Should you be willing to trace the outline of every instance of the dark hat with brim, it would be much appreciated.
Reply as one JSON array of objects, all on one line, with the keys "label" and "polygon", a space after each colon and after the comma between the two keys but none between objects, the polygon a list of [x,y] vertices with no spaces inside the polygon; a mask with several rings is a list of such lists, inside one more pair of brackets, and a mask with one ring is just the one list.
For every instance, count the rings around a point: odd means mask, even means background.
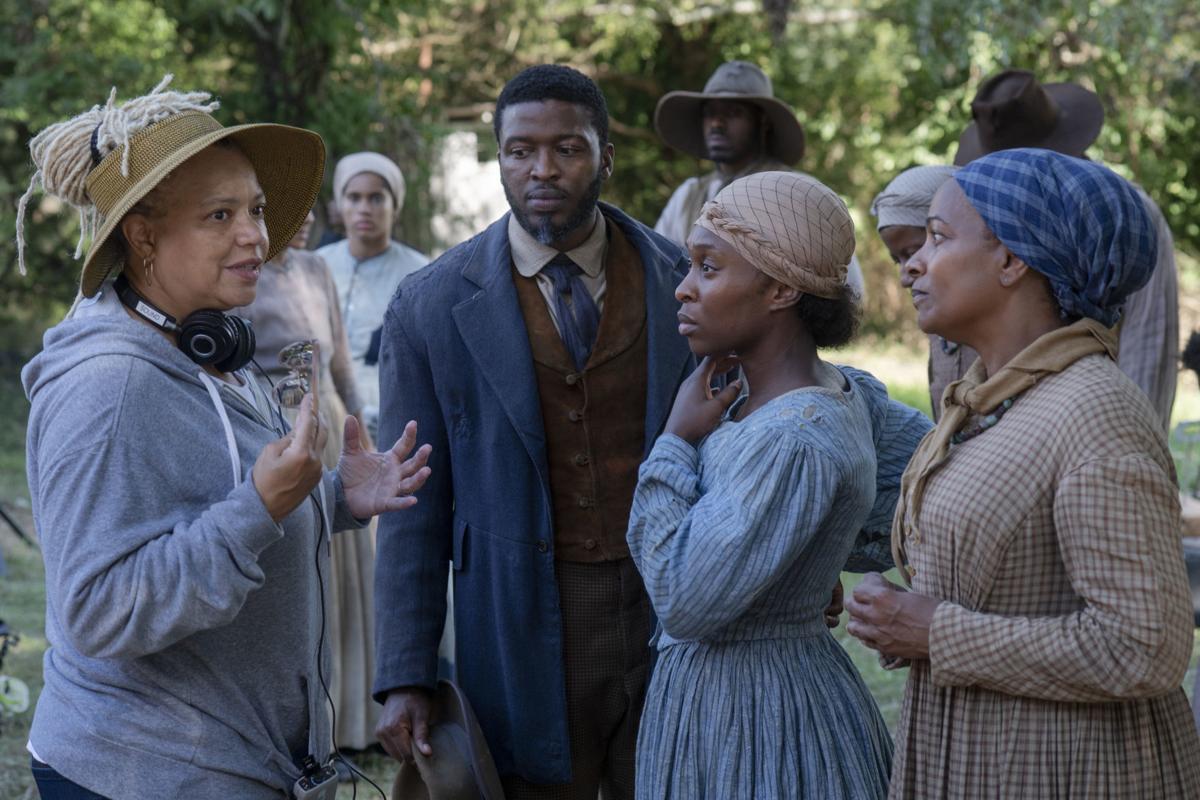
[{"label": "dark hat with brim", "polygon": [[1103,108],[1097,95],[1081,86],[1071,83],[1040,84],[1031,71],[1007,70],[987,80],[980,88],[972,102],[973,121],[961,135],[954,165],[961,166],[991,152],[1024,147],[1041,148],[1080,158],[1098,136],[1105,120]]},{"label": "dark hat with brim", "polygon": [[671,147],[701,159],[709,158],[702,128],[702,111],[704,102],[712,100],[727,100],[748,103],[761,109],[770,123],[766,144],[767,153],[785,164],[795,164],[803,157],[805,146],[804,132],[791,107],[774,97],[771,80],[758,66],[742,61],[731,61],[720,65],[709,79],[702,92],[673,91],[663,96],[656,107],[654,125],[660,137]]},{"label": "dark hat with brim", "polygon": [[414,763],[402,763],[392,787],[392,800],[504,800],[502,785],[482,731],[466,697],[457,685],[447,680],[440,680],[434,695],[430,735],[432,755],[426,756],[413,747]]}]

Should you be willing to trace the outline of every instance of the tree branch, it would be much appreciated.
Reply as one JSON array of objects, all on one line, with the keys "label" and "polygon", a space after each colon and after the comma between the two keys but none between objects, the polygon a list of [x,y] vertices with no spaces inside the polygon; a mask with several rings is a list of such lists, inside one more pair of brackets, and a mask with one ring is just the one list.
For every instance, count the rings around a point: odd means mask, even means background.
[{"label": "tree branch", "polygon": [[272,40],[270,33],[265,29],[259,21],[249,10],[239,5],[235,10],[235,14],[242,18],[242,19],[260,41],[269,44]]}]

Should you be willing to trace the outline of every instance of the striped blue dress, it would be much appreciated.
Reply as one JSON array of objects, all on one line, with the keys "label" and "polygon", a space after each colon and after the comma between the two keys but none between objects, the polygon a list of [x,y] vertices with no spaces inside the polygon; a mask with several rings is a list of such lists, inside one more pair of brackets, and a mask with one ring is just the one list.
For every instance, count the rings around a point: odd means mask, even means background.
[{"label": "striped blue dress", "polygon": [[893,746],[877,707],[849,658],[824,625],[823,608],[875,500],[876,459],[872,408],[887,407],[867,394],[883,392],[881,384],[863,373],[841,368],[847,386],[841,391],[818,387],[795,390],[774,399],[738,423],[727,417],[696,449],[674,435],[661,435],[640,471],[628,533],[628,543],[659,618],[658,659],[646,699],[637,748],[637,799],[642,800],[795,800],[867,800],[885,797]]}]

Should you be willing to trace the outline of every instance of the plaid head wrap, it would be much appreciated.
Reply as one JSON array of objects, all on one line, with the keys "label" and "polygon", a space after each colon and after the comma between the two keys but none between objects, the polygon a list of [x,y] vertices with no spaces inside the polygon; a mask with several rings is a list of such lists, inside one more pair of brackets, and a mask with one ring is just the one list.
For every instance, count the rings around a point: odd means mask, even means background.
[{"label": "plaid head wrap", "polygon": [[733,181],[706,204],[694,224],[706,229],[727,242],[745,259],[774,280],[802,292],[824,298],[835,299],[845,290],[848,265],[855,248],[853,222],[845,205],[837,194],[814,178],[797,173],[777,171],[757,173]]},{"label": "plaid head wrap", "polygon": [[1129,182],[1097,163],[1041,149],[1025,148],[993,152],[960,169],[954,176],[970,202],[992,232],[1013,253],[1048,280],[1065,319],[1090,318],[1110,327],[1119,320],[1121,307],[1126,298],[1148,282],[1157,261],[1156,229],[1139,195]]}]

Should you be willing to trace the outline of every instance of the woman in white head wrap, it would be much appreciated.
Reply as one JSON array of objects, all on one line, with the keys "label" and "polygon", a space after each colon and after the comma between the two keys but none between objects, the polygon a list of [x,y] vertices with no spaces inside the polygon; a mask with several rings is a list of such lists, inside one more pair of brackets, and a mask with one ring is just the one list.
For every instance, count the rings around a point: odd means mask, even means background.
[{"label": "woman in white head wrap", "polygon": [[[637,794],[639,798],[751,797],[770,798],[882,798],[885,793],[893,746],[873,699],[847,656],[826,628],[822,610],[875,499],[876,462],[871,404],[886,392],[867,374],[821,361],[816,348],[845,344],[857,325],[845,272],[854,248],[853,222],[838,195],[810,177],[769,171],[734,181],[705,207],[688,240],[692,266],[678,288],[680,331],[703,362],[681,388],[666,427],[641,469],[628,530],[629,546],[661,624],[655,640],[660,653],[648,692],[638,739]],[[716,393],[709,387],[714,374],[740,365],[745,378]]]},{"label": "woman in white head wrap", "polygon": [[400,169],[389,157],[373,152],[359,152],[344,157],[337,164],[334,175],[335,198],[346,232],[346,239],[322,247],[317,252],[328,264],[337,289],[343,323],[346,329],[355,368],[356,383],[363,406],[362,415],[372,436],[376,436],[379,399],[377,359],[379,330],[388,304],[402,279],[430,262],[424,254],[392,239],[392,229],[404,205],[406,185]]},{"label": "woman in white head wrap", "polygon": [[[924,244],[926,233],[926,218],[934,194],[956,171],[956,167],[936,165],[912,167],[894,178],[872,203],[871,212],[877,219],[877,229],[894,262],[901,267],[901,284],[907,290],[913,280],[903,268],[908,259]],[[935,421],[940,417],[941,399],[946,386],[962,377],[978,357],[971,348],[948,340],[932,333],[929,338],[928,376],[932,413]]]}]

